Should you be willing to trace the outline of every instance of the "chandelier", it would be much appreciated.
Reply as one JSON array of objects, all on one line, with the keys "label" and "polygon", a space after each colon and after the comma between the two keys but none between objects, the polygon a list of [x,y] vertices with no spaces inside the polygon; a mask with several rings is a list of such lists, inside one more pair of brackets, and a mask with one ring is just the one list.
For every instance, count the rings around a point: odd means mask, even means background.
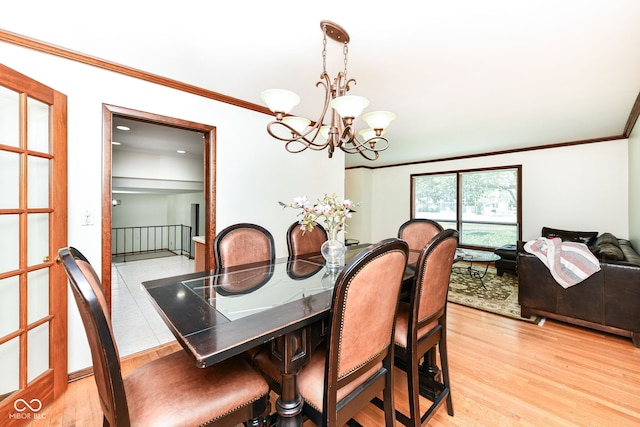
[{"label": "chandelier", "polygon": [[[261,98],[274,114],[276,119],[267,125],[267,131],[272,137],[286,142],[285,147],[288,152],[298,153],[307,149],[318,150],[328,149],[328,157],[331,158],[336,148],[350,154],[359,154],[369,160],[377,160],[380,152],[388,148],[390,142],[383,137],[389,124],[396,116],[393,112],[379,111],[366,113],[362,117],[369,127],[356,132],[353,122],[370,103],[365,97],[347,95],[351,84],[356,84],[356,80],[347,78],[348,46],[350,37],[343,28],[331,21],[320,21],[323,32],[323,48],[322,52],[323,70],[316,87],[323,86],[325,91],[324,105],[319,119],[313,124],[306,118],[288,115],[292,108],[300,102],[300,97],[291,91],[280,89],[271,89],[261,92]],[[331,81],[326,69],[327,37],[343,44],[344,69]],[[281,133],[273,130],[281,128]]]}]

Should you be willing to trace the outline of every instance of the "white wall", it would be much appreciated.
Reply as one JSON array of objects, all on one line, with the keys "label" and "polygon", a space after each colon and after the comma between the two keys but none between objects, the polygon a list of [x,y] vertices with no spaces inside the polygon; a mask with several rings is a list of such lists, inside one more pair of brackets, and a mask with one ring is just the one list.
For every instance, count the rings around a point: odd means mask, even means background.
[{"label": "white wall", "polygon": [[112,209],[112,225],[114,228],[125,227],[131,227],[153,225],[162,225],[175,224],[169,221],[168,216],[169,209],[171,202],[168,195],[158,194],[118,194],[113,196],[122,202],[120,205]]},{"label": "white wall", "polygon": [[113,208],[112,215],[113,227],[130,227],[152,225],[191,225],[191,204],[200,204],[201,214],[200,224],[204,227],[204,196],[200,193],[186,193],[182,194],[115,194],[115,198],[121,201],[120,205]]},{"label": "white wall", "polygon": [[204,172],[204,164],[201,157],[191,156],[172,156],[117,150],[112,150],[112,173],[113,177],[147,179],[170,180],[202,183]]},{"label": "white wall", "polygon": [[347,171],[348,179],[346,183],[345,193],[345,197],[357,203],[352,218],[347,220],[346,234],[346,238],[356,239],[363,243],[368,242],[372,242],[369,237],[372,226],[371,222],[373,218],[370,214],[373,204],[374,196],[372,192],[370,183],[373,176],[372,170],[363,168],[360,168]]},{"label": "white wall", "polygon": [[[398,228],[402,223],[410,218],[410,174],[416,173],[448,171],[522,164],[523,208],[522,238],[526,240],[538,237],[543,226],[575,230],[609,232],[621,237],[629,237],[629,183],[628,140],[613,141],[466,159],[375,169],[371,170],[372,178],[368,183],[361,179],[362,172],[358,169],[348,170],[346,174],[346,194],[367,193],[359,185],[371,185],[372,205],[360,210],[362,216],[371,215],[369,234],[360,236],[363,241],[378,241],[384,238],[396,236]],[[360,217],[353,216],[352,228],[362,230],[355,223]]]},{"label": "white wall", "polygon": [[[69,225],[68,242],[86,255],[98,272],[100,271],[102,230],[100,229],[102,166],[102,107],[104,103],[216,126],[217,130],[217,225],[218,229],[236,222],[245,221],[261,224],[274,233],[278,257],[286,254],[285,232],[290,223],[295,220],[295,212],[283,212],[277,200],[287,201],[300,194],[306,194],[312,198],[320,197],[324,192],[334,192],[342,196],[344,192],[344,156],[337,152],[330,161],[324,152],[292,154],[286,152],[281,143],[269,137],[265,129],[270,117],[261,114],[52,56],[0,42],[0,57],[3,64],[68,95]],[[69,372],[88,367],[91,363],[84,332],[72,298],[69,298]],[[81,214],[85,209],[95,212],[95,226],[80,226]]]},{"label": "white wall", "polygon": [[167,220],[169,224],[178,224],[191,225],[191,204],[200,204],[200,219],[199,221],[201,234],[204,227],[205,215],[205,201],[202,193],[184,193],[182,194],[178,194],[168,195],[169,201],[169,206]]}]

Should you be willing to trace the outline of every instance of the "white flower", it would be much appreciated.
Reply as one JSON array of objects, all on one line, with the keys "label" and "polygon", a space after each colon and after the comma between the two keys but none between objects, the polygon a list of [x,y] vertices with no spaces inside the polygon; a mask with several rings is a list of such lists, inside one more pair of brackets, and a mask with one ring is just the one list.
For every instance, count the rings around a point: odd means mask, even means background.
[{"label": "white flower", "polygon": [[293,207],[300,208],[304,208],[306,209],[308,207],[309,203],[307,196],[304,196],[300,197],[295,197],[294,200]]},{"label": "white flower", "polygon": [[330,235],[335,235],[336,232],[344,228],[346,218],[351,218],[351,213],[350,208],[356,205],[350,200],[346,199],[340,202],[335,194],[330,195],[326,194],[323,199],[319,199],[317,203],[311,206],[306,196],[295,197],[292,204],[289,205],[279,202],[280,206],[301,209],[299,223],[302,231],[310,231],[317,225],[318,221],[322,219],[326,228]]}]

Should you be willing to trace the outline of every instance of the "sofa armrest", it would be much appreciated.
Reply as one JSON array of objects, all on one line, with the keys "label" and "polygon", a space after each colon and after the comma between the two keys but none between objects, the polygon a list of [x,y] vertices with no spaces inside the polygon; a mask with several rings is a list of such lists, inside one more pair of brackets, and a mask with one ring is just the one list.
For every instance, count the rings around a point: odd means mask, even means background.
[{"label": "sofa armrest", "polygon": [[517,260],[517,269],[519,273],[518,280],[519,291],[518,292],[518,302],[522,307],[554,312],[557,306],[558,292],[559,285],[555,281],[548,270],[540,260],[534,255],[522,250],[519,244]]},{"label": "sofa armrest", "polygon": [[627,265],[619,263],[601,263],[605,278],[605,285],[604,292],[606,325],[633,331],[640,332],[640,267],[633,265]]}]

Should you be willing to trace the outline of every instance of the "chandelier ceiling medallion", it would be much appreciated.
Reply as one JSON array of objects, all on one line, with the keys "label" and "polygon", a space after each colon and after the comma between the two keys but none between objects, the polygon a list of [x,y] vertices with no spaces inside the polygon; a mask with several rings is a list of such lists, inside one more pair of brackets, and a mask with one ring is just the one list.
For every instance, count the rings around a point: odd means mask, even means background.
[{"label": "chandelier ceiling medallion", "polygon": [[[350,37],[343,28],[331,21],[320,21],[323,32],[323,70],[316,87],[323,86],[325,90],[325,101],[320,117],[313,125],[309,119],[288,115],[292,108],[300,102],[300,97],[291,91],[280,89],[271,89],[261,92],[261,98],[275,115],[276,119],[267,125],[267,131],[272,137],[285,142],[285,149],[292,153],[298,153],[307,149],[318,150],[328,149],[328,157],[331,158],[336,148],[350,154],[359,154],[369,160],[377,160],[380,152],[388,148],[390,142],[383,137],[389,124],[396,117],[395,113],[384,111],[369,112],[361,116],[370,128],[356,132],[353,122],[370,103],[365,97],[347,95],[351,84],[356,84],[356,80],[347,78],[348,46]],[[326,59],[327,37],[343,44],[344,62],[344,71],[338,73],[332,82],[326,70]],[[273,129],[284,128],[285,132],[279,134]]]}]

